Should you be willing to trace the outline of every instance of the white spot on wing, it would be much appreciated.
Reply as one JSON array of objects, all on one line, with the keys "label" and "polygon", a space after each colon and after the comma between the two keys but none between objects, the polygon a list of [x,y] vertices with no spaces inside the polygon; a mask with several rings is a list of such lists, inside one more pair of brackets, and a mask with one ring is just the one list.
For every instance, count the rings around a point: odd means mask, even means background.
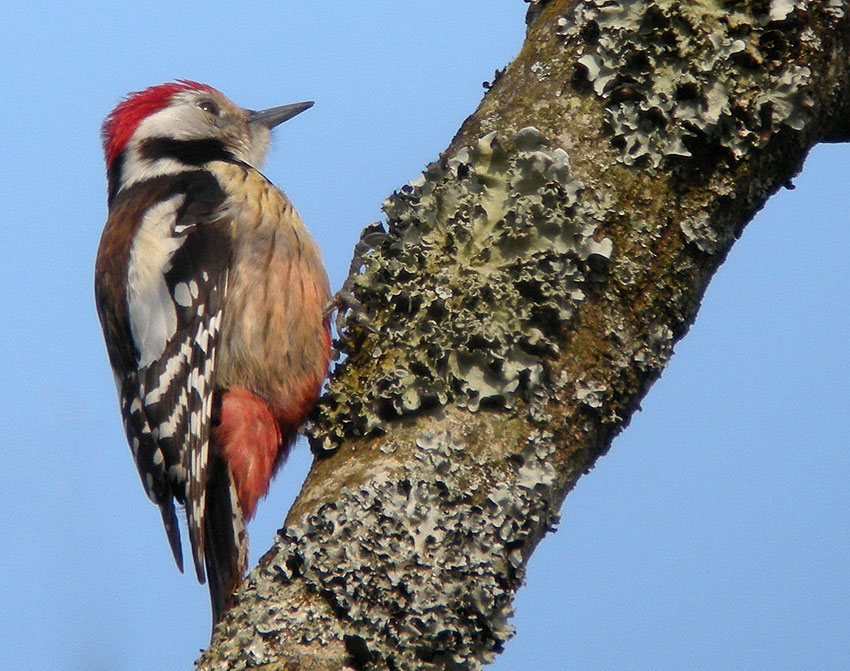
[{"label": "white spot on wing", "polygon": [[210,333],[206,330],[204,330],[199,333],[197,338],[196,343],[204,353],[207,353],[208,349]]},{"label": "white spot on wing", "polygon": [[[184,281],[175,286],[174,291],[174,299],[179,306],[186,307],[191,307],[192,303],[192,297],[189,286]],[[192,284],[194,284],[193,280]]]},{"label": "white spot on wing", "polygon": [[[157,430],[157,438],[160,440],[164,439],[171,438],[175,435],[176,422],[170,420],[160,424]],[[179,417],[175,418],[179,420]]]}]

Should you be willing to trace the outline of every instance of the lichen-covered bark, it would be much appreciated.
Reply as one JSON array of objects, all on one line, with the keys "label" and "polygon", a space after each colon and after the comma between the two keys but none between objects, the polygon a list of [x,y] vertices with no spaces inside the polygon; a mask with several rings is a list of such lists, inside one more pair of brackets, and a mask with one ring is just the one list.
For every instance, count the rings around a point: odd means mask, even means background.
[{"label": "lichen-covered bark", "polygon": [[494,658],[511,634],[511,603],[531,551],[555,522],[563,498],[620,432],[694,318],[704,289],[737,236],[766,199],[794,175],[814,142],[847,140],[850,114],[847,2],[751,1],[554,0],[532,3],[527,42],[438,160],[416,181],[387,199],[384,233],[375,235],[349,287],[369,315],[369,327],[350,317],[341,347],[348,357],[336,370],[311,427],[316,461],[275,545],[252,572],[199,663],[201,669],[476,669]]}]

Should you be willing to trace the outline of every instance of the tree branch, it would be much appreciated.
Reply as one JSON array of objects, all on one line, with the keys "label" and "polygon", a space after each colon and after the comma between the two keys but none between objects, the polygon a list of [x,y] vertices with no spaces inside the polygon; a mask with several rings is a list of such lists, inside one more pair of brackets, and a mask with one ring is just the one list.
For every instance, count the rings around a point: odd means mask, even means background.
[{"label": "tree branch", "polygon": [[438,162],[429,165],[421,179],[387,199],[385,236],[370,232],[366,252],[350,281],[351,292],[369,314],[371,329],[351,317],[341,345],[348,358],[336,369],[312,427],[316,461],[275,545],[252,572],[199,664],[200,669],[476,669],[494,658],[510,636],[511,602],[535,545],[554,524],[564,497],[621,430],[693,321],[706,285],[755,211],[797,172],[811,146],[820,140],[847,140],[850,107],[848,5],[844,2],[617,2],[533,2],[526,42],[517,58],[495,82]]}]

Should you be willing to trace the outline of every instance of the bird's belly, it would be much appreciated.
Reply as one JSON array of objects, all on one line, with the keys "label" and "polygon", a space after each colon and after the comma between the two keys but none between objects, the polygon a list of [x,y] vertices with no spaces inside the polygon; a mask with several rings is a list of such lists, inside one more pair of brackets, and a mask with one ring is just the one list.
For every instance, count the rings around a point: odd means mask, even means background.
[{"label": "bird's belly", "polygon": [[329,334],[323,313],[329,299],[327,279],[313,242],[279,232],[259,236],[250,244],[236,249],[237,259],[229,280],[227,306],[223,319],[216,384],[220,388],[243,387],[264,399],[282,423],[299,424],[314,402],[326,374],[329,357]]}]

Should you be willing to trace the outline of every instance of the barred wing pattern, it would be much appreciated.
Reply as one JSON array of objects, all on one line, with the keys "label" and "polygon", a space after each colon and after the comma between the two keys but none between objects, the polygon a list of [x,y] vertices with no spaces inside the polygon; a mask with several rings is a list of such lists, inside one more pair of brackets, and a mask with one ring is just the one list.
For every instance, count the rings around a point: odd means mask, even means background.
[{"label": "barred wing pattern", "polygon": [[[216,411],[215,366],[231,256],[227,220],[219,214],[224,194],[217,188],[210,188],[211,176],[200,171],[188,173],[153,190],[145,208],[136,212],[134,234],[126,250],[126,269],[118,278],[107,273],[95,289],[104,329],[123,330],[124,340],[132,343],[134,352],[109,351],[125,417],[125,430],[145,491],[160,508],[166,533],[179,569],[183,570],[181,539],[173,502],[185,504],[194,564],[199,581],[204,581],[204,548],[207,471],[210,460],[211,429]],[[122,318],[110,321],[101,309],[110,292],[121,294],[126,311]],[[109,253],[109,221],[100,250]],[[118,195],[113,210],[120,210],[123,192]]]}]

